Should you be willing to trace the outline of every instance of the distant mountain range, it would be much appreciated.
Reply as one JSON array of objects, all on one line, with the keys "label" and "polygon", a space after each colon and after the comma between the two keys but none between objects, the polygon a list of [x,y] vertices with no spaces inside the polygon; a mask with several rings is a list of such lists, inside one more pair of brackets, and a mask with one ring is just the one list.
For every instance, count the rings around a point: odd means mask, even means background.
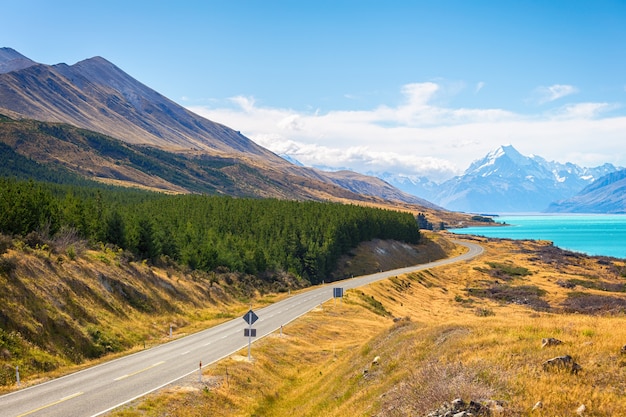
[{"label": "distant mountain range", "polygon": [[[60,64],[50,66],[37,63],[9,48],[0,48],[0,108],[3,143],[9,146],[4,152],[11,152],[40,164],[61,166],[84,177],[118,184],[135,185],[175,192],[205,192],[244,196],[378,203],[392,202],[439,210],[434,204],[400,190],[377,178],[351,172],[327,172],[295,165],[253,142],[238,131],[196,115],[141,83],[102,57],[90,58],[72,65]],[[46,122],[39,125],[33,121]]]},{"label": "distant mountain range", "polygon": [[[475,213],[501,213],[559,211],[584,211],[599,212],[614,206],[608,203],[603,207],[598,200],[583,202],[586,198],[581,196],[571,202],[560,204],[555,202],[570,199],[586,187],[592,184],[610,183],[615,178],[613,174],[620,169],[610,164],[606,164],[592,168],[581,167],[572,163],[549,162],[538,156],[523,156],[512,146],[501,146],[481,159],[473,162],[463,175],[455,177],[440,184],[434,183],[425,178],[415,178],[385,174],[380,174],[386,181],[407,192],[413,193],[450,210]],[[618,188],[613,190],[612,199],[624,202],[626,193],[616,194]]]},{"label": "distant mountain range", "polygon": [[626,213],[626,168],[603,176],[586,187],[576,195],[566,200],[553,203],[547,208],[547,212],[591,213],[617,213],[621,214]]}]

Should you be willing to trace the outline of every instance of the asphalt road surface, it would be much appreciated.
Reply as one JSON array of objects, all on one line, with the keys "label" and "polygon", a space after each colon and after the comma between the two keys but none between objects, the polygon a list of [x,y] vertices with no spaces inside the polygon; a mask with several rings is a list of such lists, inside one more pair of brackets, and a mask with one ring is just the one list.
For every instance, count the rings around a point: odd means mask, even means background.
[{"label": "asphalt road surface", "polygon": [[[194,334],[62,377],[0,396],[0,416],[6,417],[25,416],[67,417],[98,416],[191,374],[197,373],[200,378],[200,361],[204,367],[249,346],[248,338],[244,336],[244,329],[250,327],[242,317]],[[333,288],[352,289],[393,276],[467,260],[482,253],[483,249],[479,245],[457,241],[461,245],[468,247],[469,251],[460,256],[420,265],[367,275],[316,287],[255,311],[258,319],[251,328],[256,329],[256,340],[278,330],[282,326],[297,318],[333,297]]]}]

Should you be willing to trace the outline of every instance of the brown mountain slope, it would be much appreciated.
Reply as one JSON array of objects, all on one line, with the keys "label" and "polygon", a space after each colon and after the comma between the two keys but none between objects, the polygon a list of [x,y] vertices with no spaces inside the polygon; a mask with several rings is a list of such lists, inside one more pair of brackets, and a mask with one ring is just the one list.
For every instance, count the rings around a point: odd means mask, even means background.
[{"label": "brown mountain slope", "polygon": [[[196,115],[139,82],[103,58],[97,57],[85,60],[73,65],[60,64],[51,66],[39,64],[8,65],[23,56],[12,50],[4,47],[0,56],[0,64],[15,69],[0,74],[0,112],[16,119],[29,119],[65,123],[104,134],[131,144],[141,144],[202,159],[215,158],[232,161],[239,168],[239,172],[231,172],[232,180],[238,182],[238,187],[250,191],[244,194],[267,197],[328,199],[343,201],[361,201],[373,199],[380,202],[400,202],[432,208],[437,208],[427,201],[402,192],[381,180],[355,173],[329,173],[293,165],[234,130]],[[135,180],[131,174],[128,180],[149,187],[140,174]],[[256,171],[252,179],[243,167]],[[114,176],[103,175],[107,179],[120,180]],[[273,184],[272,190],[267,189],[267,183]]]},{"label": "brown mountain slope", "polygon": [[[333,184],[327,183],[261,164],[256,159],[244,157],[234,158],[211,156],[201,152],[171,153],[152,147],[128,144],[100,134],[71,126],[30,120],[17,121],[5,118],[0,120],[0,143],[7,145],[13,152],[45,166],[63,168],[86,178],[121,185],[143,187],[167,192],[182,193],[196,192],[237,196],[310,200],[340,199],[383,204],[383,200],[360,195]],[[2,154],[2,159],[12,158],[10,154]]]},{"label": "brown mountain slope", "polygon": [[226,154],[241,152],[261,156],[266,159],[279,159],[275,155],[231,129],[197,116],[135,80],[104,59],[97,57],[70,66],[63,64],[52,66],[39,64],[0,75],[0,106],[16,115],[39,120],[66,123],[112,136],[130,143],[151,145],[172,150],[197,149]]}]

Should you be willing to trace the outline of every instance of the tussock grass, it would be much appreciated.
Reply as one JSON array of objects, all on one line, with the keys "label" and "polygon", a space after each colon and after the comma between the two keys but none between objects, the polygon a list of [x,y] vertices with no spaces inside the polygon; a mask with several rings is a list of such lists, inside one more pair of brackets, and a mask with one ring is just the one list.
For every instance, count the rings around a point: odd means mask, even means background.
[{"label": "tussock grass", "polygon": [[[103,246],[97,250],[87,249],[85,244],[74,242],[72,247],[81,248],[69,256],[64,250],[60,252],[36,241],[29,243],[0,236],[0,303],[0,392],[16,389],[16,366],[19,366],[22,387],[34,383],[72,371],[99,361],[169,341],[169,327],[173,330],[173,338],[223,322],[240,314],[248,308],[250,302],[264,304],[272,302],[287,295],[267,293],[268,289],[258,284],[255,291],[238,289],[241,277],[232,273],[213,274],[189,273],[171,266],[156,267],[142,262],[134,262],[122,251]],[[296,290],[298,283],[278,279],[277,283]],[[238,297],[246,298],[246,303],[237,301]]]},{"label": "tussock grass", "polygon": [[[574,415],[581,404],[586,406],[585,416],[620,416],[626,409],[626,356],[619,351],[626,342],[626,317],[622,310],[600,311],[595,314],[568,313],[564,303],[573,291],[606,296],[602,290],[584,287],[564,288],[556,283],[592,272],[605,282],[617,283],[622,279],[622,261],[562,255],[544,242],[485,241],[486,255],[475,260],[391,279],[348,292],[346,302],[338,306],[330,303],[285,327],[283,337],[275,334],[253,344],[253,363],[241,359],[245,351],[205,369],[204,384],[182,381],[167,391],[112,414],[122,416],[330,416],[388,416],[423,415],[456,398],[479,401],[495,400],[503,407],[492,414],[506,416],[557,416]],[[487,288],[503,278],[491,275],[487,261],[500,265],[511,265],[520,273],[506,285],[536,288],[534,293],[549,306],[540,311],[508,299],[495,299],[470,292],[470,288]],[[542,365],[545,360],[568,354],[583,368],[578,374],[562,371],[545,371]],[[390,315],[379,314],[362,300],[373,296]],[[551,337],[561,340],[562,344],[543,348],[541,339]],[[615,292],[611,296],[623,300],[623,293]],[[490,312],[489,316],[476,314],[478,309]],[[533,411],[533,406],[541,400],[542,408]]]}]

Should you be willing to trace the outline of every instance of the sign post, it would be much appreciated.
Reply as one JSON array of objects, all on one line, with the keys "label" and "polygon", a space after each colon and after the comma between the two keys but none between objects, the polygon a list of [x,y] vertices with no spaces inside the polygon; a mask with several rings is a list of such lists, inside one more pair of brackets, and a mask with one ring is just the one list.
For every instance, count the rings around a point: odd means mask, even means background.
[{"label": "sign post", "polygon": [[251,338],[256,336],[256,329],[252,329],[252,324],[258,320],[258,316],[250,309],[242,318],[248,323],[249,327],[248,329],[244,329],[244,336],[247,336],[249,340],[248,347],[248,361],[252,360],[251,359]]},{"label": "sign post", "polygon": [[336,298],[338,298],[342,299],[343,295],[343,288],[341,287],[337,287],[333,288],[333,297],[335,300],[335,304],[336,302]]}]

